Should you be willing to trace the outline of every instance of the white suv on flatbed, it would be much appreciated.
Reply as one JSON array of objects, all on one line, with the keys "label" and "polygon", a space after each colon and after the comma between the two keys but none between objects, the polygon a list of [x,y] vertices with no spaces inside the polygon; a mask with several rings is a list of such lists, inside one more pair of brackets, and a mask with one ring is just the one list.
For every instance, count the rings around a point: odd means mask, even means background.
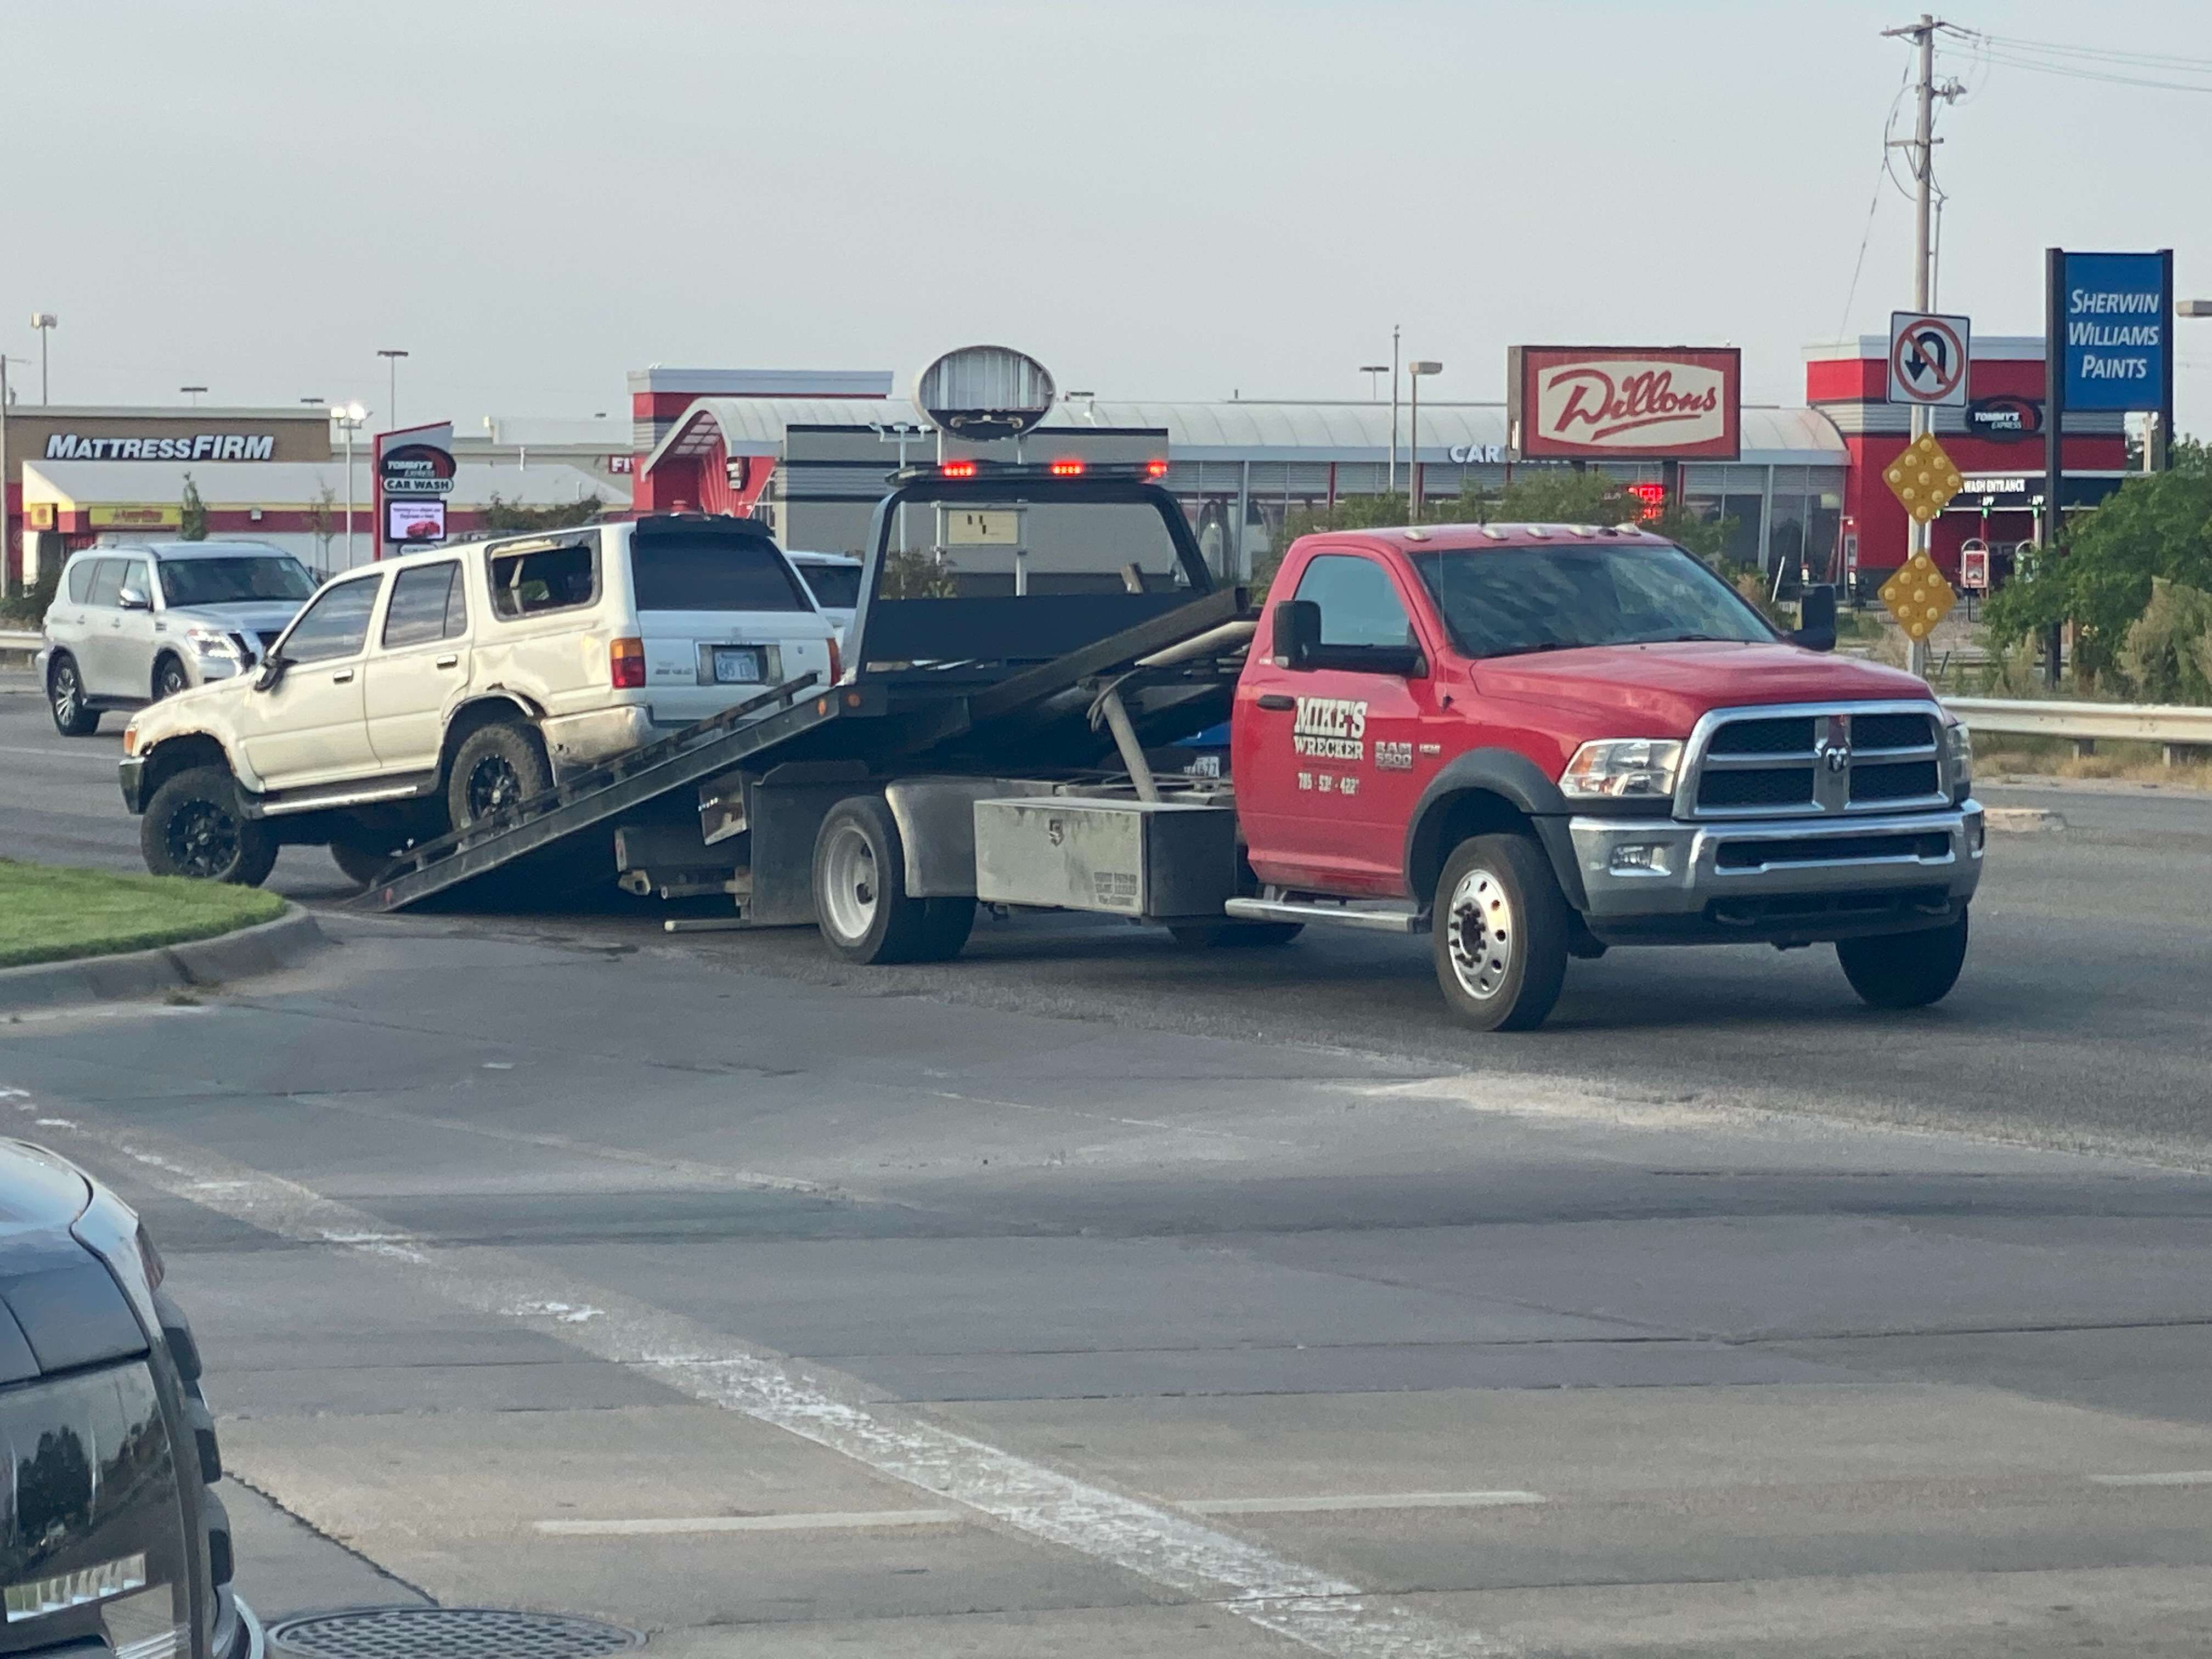
[{"label": "white suv on flatbed", "polygon": [[125,803],[142,817],[142,853],[154,872],[258,884],[283,843],[327,844],[348,876],[368,882],[404,846],[500,813],[556,781],[811,670],[829,684],[840,675],[835,629],[765,529],[743,519],[662,516],[437,549],[338,576],[319,591],[248,674],[191,689],[141,710],[126,731],[121,778]]}]

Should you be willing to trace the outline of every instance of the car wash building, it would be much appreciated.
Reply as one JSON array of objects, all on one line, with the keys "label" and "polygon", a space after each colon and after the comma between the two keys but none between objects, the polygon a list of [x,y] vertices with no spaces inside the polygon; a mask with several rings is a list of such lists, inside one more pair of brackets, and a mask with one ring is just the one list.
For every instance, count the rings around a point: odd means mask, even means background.
[{"label": "car wash building", "polygon": [[[2000,579],[2019,545],[2035,542],[2044,513],[2045,343],[2041,336],[1975,337],[1971,339],[1966,405],[1932,410],[1934,433],[1966,478],[1966,486],[1930,526],[1930,556],[1948,578],[1959,579],[1960,548],[1976,538],[1991,550]],[[1832,428],[1844,451],[1844,529],[1846,562],[1855,560],[1863,591],[1909,558],[1909,517],[1884,483],[1883,471],[1911,442],[1909,405],[1888,402],[1888,338],[1864,335],[1853,341],[1805,349],[1808,406]],[[2127,445],[2122,413],[2066,410],[2062,428],[2064,504],[2069,509],[2095,506],[2110,495],[2126,476]]]}]

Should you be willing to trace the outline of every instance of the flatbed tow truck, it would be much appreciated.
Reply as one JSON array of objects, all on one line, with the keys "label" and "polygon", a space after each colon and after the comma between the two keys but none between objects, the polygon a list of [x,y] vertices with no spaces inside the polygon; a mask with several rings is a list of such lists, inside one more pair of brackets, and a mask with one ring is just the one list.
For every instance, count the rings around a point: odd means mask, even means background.
[{"label": "flatbed tow truck", "polygon": [[[1628,526],[1443,526],[1310,536],[1287,550],[1264,612],[1212,575],[1158,465],[954,461],[902,470],[878,507],[844,678],[828,685],[806,676],[522,803],[505,817],[413,848],[354,904],[381,912],[503,886],[541,893],[583,874],[671,898],[728,894],[733,915],[670,921],[670,927],[816,926],[836,953],[863,964],[947,960],[963,948],[978,905],[1085,910],[1167,927],[1190,945],[1284,944],[1316,921],[1428,936],[1445,1002],[1476,1029],[1528,1029],[1550,1012],[1570,958],[1634,943],[1832,943],[1860,997],[1879,1007],[1918,1006],[1945,995],[1960,974],[1984,848],[1966,735],[1916,678],[1833,656],[1833,593],[1814,589],[1800,630],[1783,635],[1674,544]],[[953,568],[921,593],[892,542],[902,507],[1027,523],[1011,568]],[[1226,719],[1233,732],[1225,773],[1170,746]]]}]

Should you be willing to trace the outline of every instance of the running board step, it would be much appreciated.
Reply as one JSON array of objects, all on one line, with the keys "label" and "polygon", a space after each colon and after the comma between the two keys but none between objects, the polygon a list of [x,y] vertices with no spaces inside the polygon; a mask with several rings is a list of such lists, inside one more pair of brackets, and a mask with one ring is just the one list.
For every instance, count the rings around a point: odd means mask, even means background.
[{"label": "running board step", "polygon": [[1292,921],[1342,925],[1400,934],[1422,934],[1431,931],[1428,915],[1401,907],[1358,908],[1344,902],[1235,897],[1226,901],[1223,908],[1229,916],[1253,921]]}]

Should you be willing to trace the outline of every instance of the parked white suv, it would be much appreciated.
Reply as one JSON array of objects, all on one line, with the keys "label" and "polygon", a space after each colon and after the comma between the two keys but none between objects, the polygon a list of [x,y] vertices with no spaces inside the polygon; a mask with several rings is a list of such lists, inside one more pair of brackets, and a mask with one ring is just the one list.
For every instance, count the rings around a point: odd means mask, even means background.
[{"label": "parked white suv", "polygon": [[64,736],[89,736],[106,711],[135,708],[206,682],[235,676],[252,666],[314,591],[315,580],[293,556],[263,542],[206,541],[100,546],[80,550],[69,559],[42,626],[45,641],[36,662],[56,727]]},{"label": "parked white suv", "polygon": [[328,844],[346,874],[366,883],[405,845],[494,816],[557,781],[811,671],[830,684],[841,674],[835,631],[772,538],[749,520],[666,516],[437,549],[342,575],[324,586],[266,653],[254,675],[206,684],[144,708],[126,730],[121,778],[126,804],[142,816],[142,851],[151,871],[253,884],[266,878],[281,843]]},{"label": "parked white suv", "polygon": [[788,555],[820,608],[838,629],[842,636],[850,627],[856,615],[864,567],[861,560],[850,555],[789,550]]}]

